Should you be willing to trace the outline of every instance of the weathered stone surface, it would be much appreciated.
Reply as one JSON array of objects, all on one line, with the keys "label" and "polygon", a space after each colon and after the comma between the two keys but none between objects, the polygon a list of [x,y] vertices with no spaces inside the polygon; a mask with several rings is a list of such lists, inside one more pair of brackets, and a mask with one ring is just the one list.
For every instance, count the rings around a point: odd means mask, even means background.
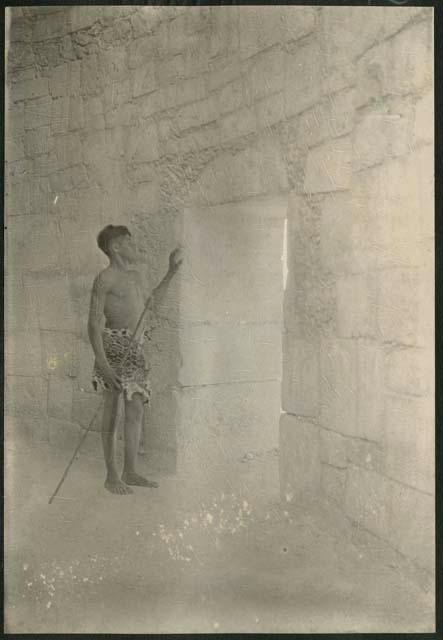
[{"label": "weathered stone surface", "polygon": [[228,84],[221,88],[218,94],[218,105],[220,114],[228,113],[240,108],[244,103],[244,99],[243,83],[241,79],[236,79],[236,80]]},{"label": "weathered stone surface", "polygon": [[38,16],[36,21],[35,21],[32,33],[32,42],[42,42],[48,39],[62,36],[66,34],[68,29],[67,21],[67,17],[65,12],[60,11],[49,15],[42,16]]},{"label": "weathered stone surface", "polygon": [[220,119],[220,141],[223,143],[237,139],[255,132],[257,128],[256,118],[254,110],[247,108],[243,108],[236,112],[227,115]]},{"label": "weathered stone surface", "polygon": [[320,424],[327,429],[331,429],[337,432],[350,435],[355,434],[357,426],[357,400],[358,396],[357,357],[357,349],[355,344],[345,340],[323,341],[320,353],[320,391],[321,395]]},{"label": "weathered stone surface", "polygon": [[224,53],[230,53],[236,51],[239,46],[239,16],[240,8],[234,5],[226,6],[219,6],[211,8],[211,21],[212,25],[211,40],[211,56],[219,56]]},{"label": "weathered stone surface", "polygon": [[73,391],[73,386],[72,381],[68,378],[61,378],[51,377],[49,381],[48,400],[48,415],[53,418],[58,418],[62,420],[70,420],[71,414]]},{"label": "weathered stone surface", "polygon": [[246,94],[248,102],[251,103],[270,94],[275,93],[283,89],[284,81],[285,61],[285,54],[283,50],[278,47],[265,52],[254,58],[254,62],[250,66],[246,78]]},{"label": "weathered stone surface", "polygon": [[337,281],[337,320],[338,336],[341,338],[358,337],[375,337],[377,304],[376,297],[376,285],[375,276],[369,274],[367,275],[354,275],[341,278]]},{"label": "weathered stone surface", "polygon": [[400,348],[395,348],[386,353],[386,363],[385,382],[389,389],[398,393],[414,395],[432,395],[435,391],[435,368],[434,355],[432,349]]},{"label": "weathered stone surface", "polygon": [[285,119],[284,106],[284,96],[283,91],[263,99],[256,104],[256,120],[258,129],[264,128],[266,129],[277,123],[282,121]]},{"label": "weathered stone surface", "polygon": [[354,126],[354,90],[346,89],[337,93],[328,95],[324,102],[316,105],[312,108],[300,115],[297,125],[297,135],[303,148],[309,148],[315,146],[329,138],[339,137],[351,132]]},{"label": "weathered stone surface", "polygon": [[80,92],[81,62],[78,60],[57,66],[50,70],[49,83],[50,92],[53,97],[61,97],[67,95],[78,95]]},{"label": "weathered stone surface", "polygon": [[69,118],[70,102],[69,97],[63,97],[52,100],[50,121],[51,131],[53,135],[65,133],[68,131],[69,123]]},{"label": "weathered stone surface", "polygon": [[42,377],[26,375],[27,376],[18,376],[8,375],[5,380],[6,384],[5,395],[6,399],[5,406],[5,413],[14,416],[22,416],[37,417],[45,415],[47,406],[47,383]]},{"label": "weathered stone surface", "polygon": [[[73,331],[75,327],[75,318],[65,278],[49,274],[44,276],[28,274],[25,277],[25,286],[31,286],[36,288],[33,292],[35,297],[40,325],[43,329],[58,331]],[[56,241],[52,238],[52,245]]]},{"label": "weathered stone surface", "polygon": [[418,398],[395,396],[387,396],[385,404],[385,436],[386,458],[385,462],[386,472],[388,476],[403,483],[429,493],[433,493],[435,480],[434,470],[435,426],[434,403],[433,398]]},{"label": "weathered stone surface", "polygon": [[24,142],[25,149],[28,156],[33,156],[50,153],[51,147],[50,126],[42,127],[35,130],[28,130],[25,135]]},{"label": "weathered stone surface", "polygon": [[418,145],[424,143],[433,143],[434,139],[434,94],[431,90],[418,100],[415,106],[415,114],[413,138],[413,144]]},{"label": "weathered stone surface", "polygon": [[392,482],[388,479],[375,472],[353,466],[348,469],[345,499],[345,509],[348,516],[355,522],[384,539],[388,539],[390,534],[390,520],[392,512]]},{"label": "weathered stone surface", "polygon": [[[386,38],[396,33],[420,14],[427,11],[431,13],[433,12],[428,9],[424,9],[420,6],[410,6],[396,7],[392,5],[384,7],[383,26],[383,36]],[[431,19],[432,15],[428,15],[428,18]]]},{"label": "weathered stone surface", "polygon": [[346,470],[334,467],[327,464],[321,464],[321,489],[328,498],[342,507],[344,503],[346,486]]},{"label": "weathered stone surface", "polygon": [[419,566],[433,572],[435,568],[435,500],[433,496],[425,495],[410,488],[393,482],[391,486],[391,496],[392,504],[396,506],[392,511],[390,519],[391,523],[389,535],[389,541],[393,546],[415,562]]},{"label": "weathered stone surface", "polygon": [[40,97],[35,99],[27,101],[25,105],[24,120],[24,129],[33,129],[51,124],[51,115],[52,101],[50,97]]},{"label": "weathered stone surface", "polygon": [[95,53],[82,59],[81,64],[80,78],[81,84],[81,92],[85,95],[96,95],[100,92],[101,80],[97,56]]},{"label": "weathered stone surface", "polygon": [[21,179],[11,182],[5,195],[5,208],[7,216],[20,216],[29,214],[31,211],[30,188],[29,181],[26,179]]},{"label": "weathered stone surface", "polygon": [[18,330],[8,333],[5,343],[5,367],[8,375],[15,376],[41,376],[41,352],[40,337],[38,332],[30,328],[25,330]]},{"label": "weathered stone surface", "polygon": [[78,444],[81,435],[81,431],[78,425],[68,419],[69,417],[60,418],[52,417],[48,417],[49,439],[49,443],[57,449],[63,451],[73,451]]},{"label": "weathered stone surface", "polygon": [[56,136],[54,139],[54,150],[59,168],[65,168],[80,164],[82,160],[82,149],[79,136],[73,133],[60,136]]},{"label": "weathered stone surface", "polygon": [[357,384],[358,388],[357,403],[357,421],[349,433],[374,442],[380,442],[382,438],[384,389],[383,376],[383,353],[380,346],[369,343],[360,343],[357,348],[357,369],[358,373]]},{"label": "weathered stone surface", "polygon": [[74,388],[73,395],[71,420],[86,429],[95,415],[95,418],[92,424],[91,430],[96,431],[101,431],[101,413],[100,408],[102,404],[102,395],[98,393],[89,393]]},{"label": "weathered stone surface", "polygon": [[[330,66],[344,65],[358,56],[378,41],[382,37],[385,14],[383,7],[344,7],[333,6],[321,8],[322,36],[324,37],[325,59]],[[359,37],[354,37],[357,32]]]},{"label": "weathered stone surface", "polygon": [[313,193],[330,192],[340,190],[345,190],[351,188],[352,164],[352,148],[351,141],[347,138],[341,138],[324,144],[310,151],[307,159],[304,183],[304,191],[307,193]]},{"label": "weathered stone surface", "polygon": [[320,478],[321,466],[319,452],[319,443],[318,426],[301,420],[289,415],[283,414],[280,419],[280,437],[279,441],[280,459],[280,483],[282,500],[294,504],[299,504],[317,498],[320,487]]},{"label": "weathered stone surface", "polygon": [[356,101],[359,106],[374,103],[379,103],[381,99],[388,94],[405,95],[411,93],[419,93],[425,88],[432,85],[433,67],[432,30],[430,23],[420,22],[403,30],[393,38],[378,45],[369,50],[358,62],[358,81]]},{"label": "weathered stone surface", "polygon": [[321,462],[333,467],[343,469],[347,468],[348,464],[348,459],[347,455],[349,439],[333,431],[325,429],[319,429],[319,454]]},{"label": "weathered stone surface", "polygon": [[194,127],[198,127],[216,120],[219,114],[216,101],[212,98],[208,98],[208,99],[182,107],[177,114],[175,119],[176,125],[180,131],[186,130]]},{"label": "weathered stone surface", "polygon": [[285,112],[288,117],[298,114],[312,106],[322,98],[322,86],[320,81],[321,73],[321,53],[319,45],[315,42],[311,42],[301,48],[296,50],[295,54],[287,56],[284,88],[285,86]]},{"label": "weathered stone surface", "polygon": [[284,411],[301,416],[317,417],[319,413],[319,406],[320,402],[319,393],[320,378],[319,373],[319,360],[318,345],[297,339],[291,333],[287,332],[283,336],[283,371],[282,394],[282,407]]},{"label": "weathered stone surface", "polygon": [[75,31],[88,28],[94,25],[102,16],[102,7],[98,6],[73,6],[70,11],[70,20],[71,30]]},{"label": "weathered stone surface", "polygon": [[397,114],[393,115],[379,114],[370,114],[356,125],[353,137],[353,169],[358,170],[382,163],[385,159],[405,155],[410,152],[411,138],[411,122]]},{"label": "weathered stone surface", "polygon": [[47,78],[35,78],[35,79],[18,82],[14,87],[13,95],[15,101],[19,101],[28,100],[49,95],[49,84]]},{"label": "weathered stone surface", "polygon": [[181,337],[181,350],[183,365],[179,375],[179,380],[182,385],[189,386],[236,381],[279,379],[281,374],[281,336],[279,324],[256,325],[252,324],[229,324],[211,325],[201,324],[190,326],[183,330]]}]

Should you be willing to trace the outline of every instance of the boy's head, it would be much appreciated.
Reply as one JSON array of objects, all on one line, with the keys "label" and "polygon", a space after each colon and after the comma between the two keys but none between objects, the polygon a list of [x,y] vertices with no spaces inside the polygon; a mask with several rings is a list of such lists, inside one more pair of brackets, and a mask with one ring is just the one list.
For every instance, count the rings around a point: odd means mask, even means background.
[{"label": "boy's head", "polygon": [[131,235],[127,227],[120,225],[116,226],[112,225],[108,225],[103,229],[101,230],[97,237],[97,243],[100,249],[110,258],[115,253],[119,254],[124,258],[130,260],[134,258],[134,248],[132,245],[132,240]]}]

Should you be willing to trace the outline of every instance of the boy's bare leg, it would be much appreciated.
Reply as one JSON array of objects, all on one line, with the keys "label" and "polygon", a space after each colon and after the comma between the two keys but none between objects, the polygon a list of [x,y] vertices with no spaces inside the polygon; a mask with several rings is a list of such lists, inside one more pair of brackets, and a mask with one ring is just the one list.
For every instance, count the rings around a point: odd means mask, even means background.
[{"label": "boy's bare leg", "polygon": [[125,446],[124,467],[122,476],[122,480],[127,484],[155,488],[158,484],[148,480],[135,471],[136,459],[139,447],[143,417],[144,408],[141,394],[134,394],[130,401],[125,399]]},{"label": "boy's bare leg", "polygon": [[109,391],[104,391],[104,405],[102,429],[102,441],[107,474],[104,487],[112,493],[123,495],[133,493],[131,488],[124,483],[120,478],[116,466],[115,457],[117,425],[117,418],[119,395],[117,392]]}]

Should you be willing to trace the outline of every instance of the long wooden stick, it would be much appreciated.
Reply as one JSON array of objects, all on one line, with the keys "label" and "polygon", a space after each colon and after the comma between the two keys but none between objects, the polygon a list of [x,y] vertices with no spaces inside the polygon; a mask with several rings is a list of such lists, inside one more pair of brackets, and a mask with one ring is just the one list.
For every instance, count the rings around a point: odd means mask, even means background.
[{"label": "long wooden stick", "polygon": [[[89,424],[75,450],[55,490],[49,500],[49,504],[51,504],[58,493],[66,478],[70,468],[72,465],[97,416],[104,403],[103,399],[97,408]],[[138,330],[147,311],[151,300],[149,297],[148,299],[138,321],[135,329],[132,335],[124,357],[120,366],[124,364],[129,355],[132,344],[137,334]],[[118,412],[116,412],[115,420],[117,418]]]}]

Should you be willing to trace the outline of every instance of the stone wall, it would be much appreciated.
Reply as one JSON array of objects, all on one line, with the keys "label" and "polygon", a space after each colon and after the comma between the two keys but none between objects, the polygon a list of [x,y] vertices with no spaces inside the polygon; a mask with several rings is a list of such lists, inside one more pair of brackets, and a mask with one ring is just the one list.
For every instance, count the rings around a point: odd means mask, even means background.
[{"label": "stone wall", "polygon": [[[137,231],[149,286],[156,283],[167,266],[167,253],[204,211],[218,215],[237,215],[241,203],[265,220],[281,197],[288,198],[288,277],[284,300],[282,414],[280,424],[280,469],[282,498],[297,502],[321,491],[355,522],[384,539],[424,568],[433,569],[433,445],[433,81],[432,10],[418,7],[223,7],[64,7],[14,8],[8,64],[11,101],[7,113],[7,296],[9,308],[7,358],[10,412],[36,436],[64,442],[82,425],[97,403],[88,384],[91,356],[85,333],[85,316],[92,276],[104,264],[95,245],[95,233],[107,222],[127,221]],[[202,289],[190,287],[189,274],[177,283],[157,321],[153,368],[158,386],[147,436],[151,446],[172,451],[174,467],[180,423],[196,413],[188,399],[202,398],[202,424],[230,408],[233,416],[252,414],[258,388],[244,393],[212,375],[207,358],[185,349],[193,330],[209,344],[214,337],[204,323],[218,322],[223,300],[215,301],[208,318],[193,315],[185,299],[203,300]],[[245,280],[235,290],[243,303],[229,302],[228,308],[241,314],[236,321],[258,322],[262,301],[256,280]],[[207,240],[221,233],[226,246],[238,236],[204,217],[205,237],[192,255],[197,258]],[[273,294],[278,268],[273,281],[266,280],[265,325],[278,322],[278,303]],[[247,263],[248,274],[258,254],[261,270],[270,256],[260,251],[260,232],[255,234]],[[259,383],[277,384],[272,358],[262,355],[271,372],[262,371]],[[242,344],[240,333],[230,337],[228,326],[220,345]],[[225,384],[226,395],[214,395],[213,382]],[[241,370],[254,370],[252,351]],[[239,224],[238,242],[246,242],[245,225]],[[263,345],[270,340],[269,333],[255,336]],[[276,258],[277,239],[270,253]]]},{"label": "stone wall", "polygon": [[289,270],[285,301],[283,404],[280,432],[282,498],[297,502],[320,491],[357,524],[385,540],[424,569],[434,570],[434,419],[433,194],[433,82],[432,11],[418,8],[328,8],[321,9],[315,34],[304,46],[316,54],[306,58],[298,47],[293,54],[302,66],[294,65],[294,94],[300,93],[301,106],[294,99],[294,162],[296,184],[291,193],[288,217]]}]

